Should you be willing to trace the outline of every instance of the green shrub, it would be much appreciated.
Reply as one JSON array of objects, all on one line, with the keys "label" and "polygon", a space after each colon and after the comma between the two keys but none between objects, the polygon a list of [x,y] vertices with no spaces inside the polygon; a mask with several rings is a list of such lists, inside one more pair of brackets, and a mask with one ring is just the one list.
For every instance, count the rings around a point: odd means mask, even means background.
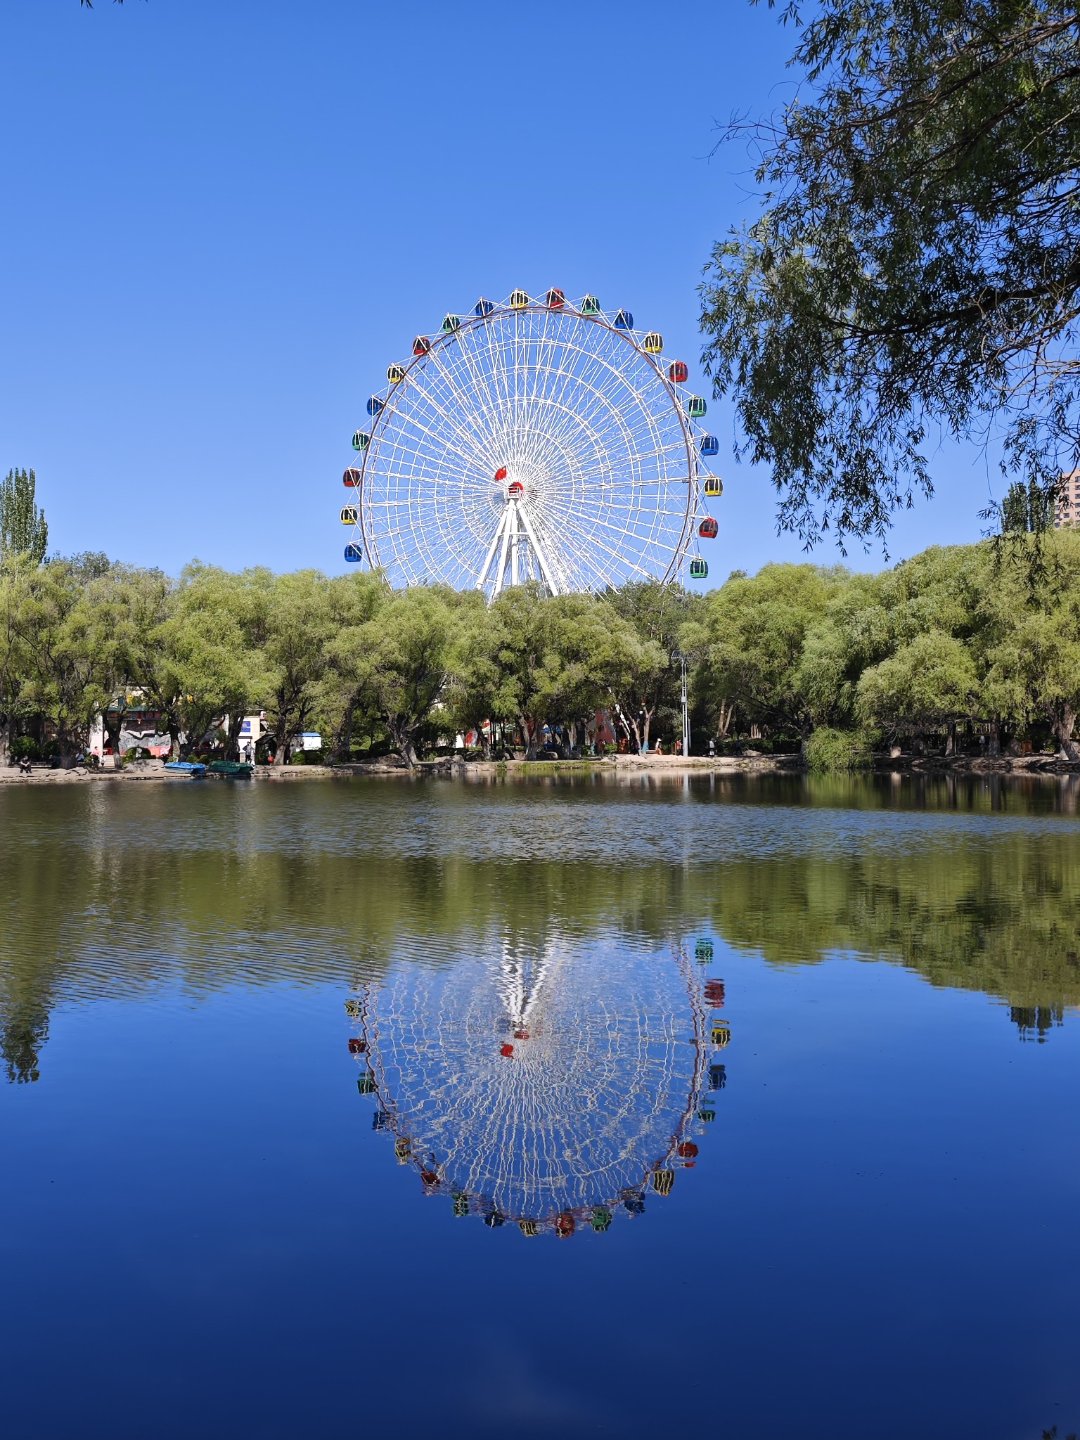
[{"label": "green shrub", "polygon": [[31,737],[26,735],[15,738],[10,747],[10,757],[13,763],[21,759],[39,760],[41,757],[39,744]]},{"label": "green shrub", "polygon": [[872,760],[872,737],[861,731],[844,731],[828,727],[823,727],[814,731],[805,744],[804,756],[809,769],[816,772],[838,772],[867,768]]}]

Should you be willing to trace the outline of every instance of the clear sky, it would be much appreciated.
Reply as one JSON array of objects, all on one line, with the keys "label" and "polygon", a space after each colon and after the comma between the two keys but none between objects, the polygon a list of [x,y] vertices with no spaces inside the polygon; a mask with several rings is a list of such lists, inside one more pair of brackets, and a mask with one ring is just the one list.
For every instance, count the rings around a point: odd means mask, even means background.
[{"label": "clear sky", "polygon": [[[343,569],[340,477],[365,400],[414,337],[484,295],[560,287],[571,297],[590,291],[664,332],[667,353],[686,358],[701,390],[697,285],[712,242],[752,210],[747,155],[736,149],[712,156],[717,126],[738,111],[759,114],[780,105],[794,83],[784,64],[792,39],[767,9],[744,0],[598,0],[537,6],[434,0],[377,6],[350,0],[101,0],[89,11],[73,0],[0,0],[0,46],[8,89],[0,161],[0,468],[34,466],[54,551],[94,550],[175,573],[192,557],[230,567]],[[777,536],[770,477],[733,462],[731,410],[712,404],[709,423],[722,439],[721,537],[708,549],[712,584],[734,569],[803,556],[797,539]],[[901,517],[889,546],[894,559],[936,543],[978,539],[988,488],[1002,485],[975,448],[938,457],[939,498]],[[848,563],[877,569],[879,549]],[[819,546],[814,558],[832,563],[836,550]]]}]

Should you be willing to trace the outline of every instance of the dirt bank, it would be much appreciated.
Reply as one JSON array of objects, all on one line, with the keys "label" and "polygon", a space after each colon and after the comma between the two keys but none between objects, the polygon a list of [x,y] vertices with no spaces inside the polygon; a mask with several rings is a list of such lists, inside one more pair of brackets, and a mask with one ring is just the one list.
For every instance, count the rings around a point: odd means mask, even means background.
[{"label": "dirt bank", "polygon": [[[465,780],[525,776],[602,774],[677,777],[688,775],[799,773],[806,769],[797,755],[774,756],[704,757],[618,755],[595,760],[487,761],[436,760],[423,762],[414,772],[391,760],[339,766],[256,766],[254,780],[278,783],[332,778],[341,780],[355,777],[416,778],[439,776]],[[875,757],[874,773],[899,775],[952,774],[1060,775],[1080,772],[1080,762],[1070,762],[1046,755],[1015,757]],[[35,765],[27,776],[14,767],[0,769],[0,785],[69,784],[190,783],[190,776],[184,772],[167,771],[161,761],[142,761],[115,770],[59,769]],[[210,781],[227,777],[207,776]]]}]

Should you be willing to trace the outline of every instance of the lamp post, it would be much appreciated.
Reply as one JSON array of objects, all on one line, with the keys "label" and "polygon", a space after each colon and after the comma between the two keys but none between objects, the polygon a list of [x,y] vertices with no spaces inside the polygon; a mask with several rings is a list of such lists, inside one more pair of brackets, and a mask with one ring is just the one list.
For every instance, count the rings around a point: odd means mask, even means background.
[{"label": "lamp post", "polygon": [[681,702],[682,724],[682,748],[684,757],[689,756],[690,744],[688,709],[687,662],[685,654],[676,651],[674,658],[679,661],[681,668]]}]

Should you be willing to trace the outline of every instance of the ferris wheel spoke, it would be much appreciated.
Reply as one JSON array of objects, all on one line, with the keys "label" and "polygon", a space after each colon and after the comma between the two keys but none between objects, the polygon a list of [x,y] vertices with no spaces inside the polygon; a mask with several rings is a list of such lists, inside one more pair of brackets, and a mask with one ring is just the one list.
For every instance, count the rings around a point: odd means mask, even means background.
[{"label": "ferris wheel spoke", "polygon": [[451,358],[444,355],[445,346],[435,346],[428,358],[430,363],[437,368],[462,415],[470,418],[468,428],[475,437],[477,458],[480,463],[490,452],[491,437],[490,433],[492,413],[487,403],[484,390],[479,388],[468,395],[462,388],[459,379],[455,374],[453,362],[460,358],[460,353]]},{"label": "ferris wheel spoke", "polygon": [[599,571],[603,584],[617,584],[622,575],[628,572],[646,577],[649,572],[637,562],[629,560],[609,543],[565,529],[560,531],[556,544],[564,552],[569,552],[586,568],[598,569],[596,555],[597,550],[616,563]]}]

